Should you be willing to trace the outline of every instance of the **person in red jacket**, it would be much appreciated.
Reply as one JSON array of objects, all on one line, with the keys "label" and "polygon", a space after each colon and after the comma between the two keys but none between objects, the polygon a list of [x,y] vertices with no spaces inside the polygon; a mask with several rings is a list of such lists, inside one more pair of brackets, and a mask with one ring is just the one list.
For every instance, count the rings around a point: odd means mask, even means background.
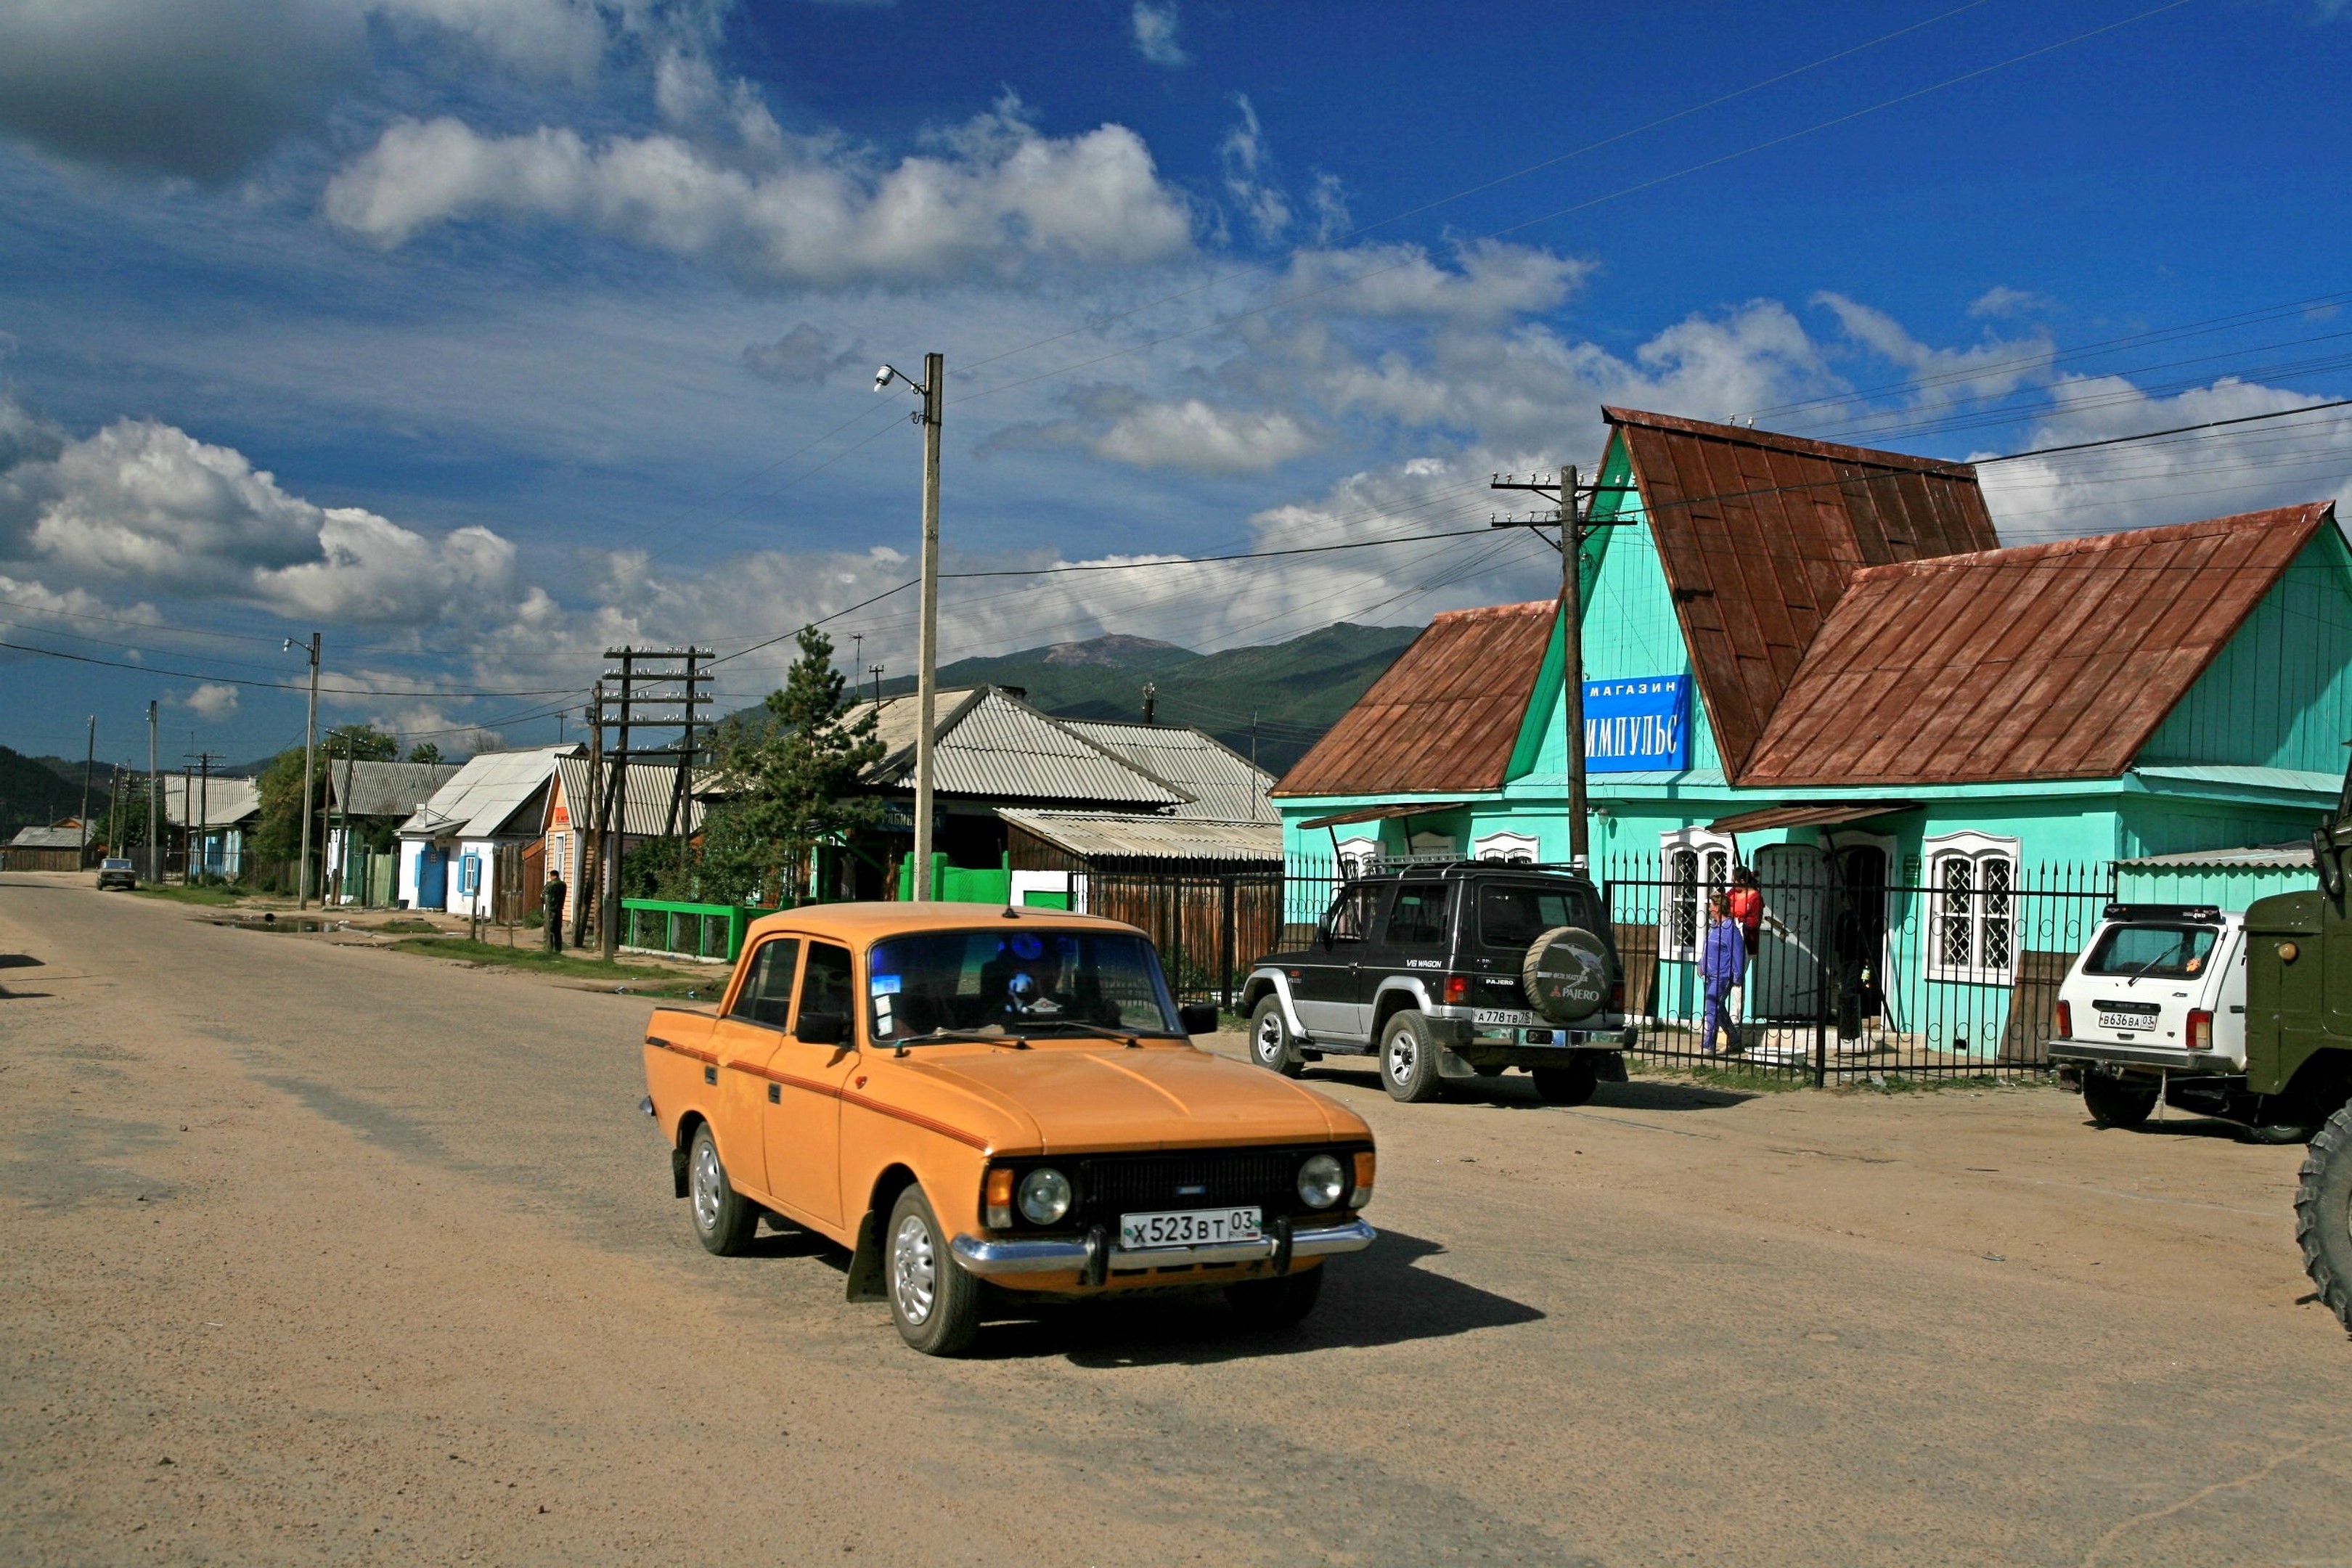
[{"label": "person in red jacket", "polygon": [[1747,967],[1752,969],[1764,913],[1763,900],[1753,869],[1742,865],[1734,871],[1727,900],[1730,915],[1741,925],[1745,943],[1744,950]]}]

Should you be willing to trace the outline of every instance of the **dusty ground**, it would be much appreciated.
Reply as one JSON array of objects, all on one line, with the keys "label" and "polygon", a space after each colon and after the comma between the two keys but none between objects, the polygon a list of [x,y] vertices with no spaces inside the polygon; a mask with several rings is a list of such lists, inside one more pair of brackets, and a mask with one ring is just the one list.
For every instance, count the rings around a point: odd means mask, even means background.
[{"label": "dusty ground", "polygon": [[1323,1087],[1369,1114],[1383,1143],[1379,1246],[1338,1266],[1319,1314],[1288,1342],[1234,1339],[1213,1309],[1150,1302],[988,1329],[973,1361],[939,1363],[903,1350],[880,1306],[843,1304],[841,1256],[783,1236],[731,1262],[696,1248],[637,1095],[644,1003],[312,938],[221,930],[183,908],[90,892],[79,879],[11,875],[0,894],[0,1557],[21,1563],[2315,1563],[2352,1562],[2352,1344],[2305,1293],[2288,1226],[2295,1151],[2249,1147],[2206,1122],[2101,1134],[2056,1090],[1748,1097],[1635,1082],[1578,1111],[1541,1108],[1507,1079],[1485,1101],[1393,1107],[1366,1075],[1321,1074]]}]

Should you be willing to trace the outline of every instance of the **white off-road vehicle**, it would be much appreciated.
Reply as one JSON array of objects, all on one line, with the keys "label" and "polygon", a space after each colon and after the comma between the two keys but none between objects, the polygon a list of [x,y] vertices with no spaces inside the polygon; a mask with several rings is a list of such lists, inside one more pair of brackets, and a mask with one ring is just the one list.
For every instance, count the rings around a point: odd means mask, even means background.
[{"label": "white off-road vehicle", "polygon": [[2257,1142],[2288,1142],[2305,1138],[2312,1131],[2273,1098],[2251,1092],[2246,1079],[2246,953],[2242,915],[2209,906],[2116,903],[2105,907],[2102,922],[2062,984],[2056,1008],[2057,1037],[2047,1044],[2050,1060],[2068,1076],[2079,1076],[2087,1110],[2101,1126],[2135,1127],[2147,1121],[2159,1100],[2184,1111],[2240,1122]]}]

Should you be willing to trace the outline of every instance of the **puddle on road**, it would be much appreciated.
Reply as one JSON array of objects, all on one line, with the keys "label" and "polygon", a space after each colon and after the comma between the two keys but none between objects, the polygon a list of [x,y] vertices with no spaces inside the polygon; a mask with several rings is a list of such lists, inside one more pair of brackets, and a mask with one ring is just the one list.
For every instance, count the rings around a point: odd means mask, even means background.
[{"label": "puddle on road", "polygon": [[349,921],[307,917],[291,917],[281,919],[272,913],[260,916],[204,917],[205,922],[226,928],[256,931],[312,933],[352,929]]}]

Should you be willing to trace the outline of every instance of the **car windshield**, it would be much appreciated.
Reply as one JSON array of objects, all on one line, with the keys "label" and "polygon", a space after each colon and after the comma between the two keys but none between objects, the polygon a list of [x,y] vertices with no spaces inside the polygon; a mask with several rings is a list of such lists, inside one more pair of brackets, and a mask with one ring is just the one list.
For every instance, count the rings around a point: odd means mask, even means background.
[{"label": "car windshield", "polygon": [[2214,926],[2163,924],[2111,925],[2099,938],[2084,967],[2086,973],[2100,975],[2145,975],[2159,978],[2183,978],[2202,974],[2221,932]]},{"label": "car windshield", "polygon": [[123,858],[108,858],[102,862],[102,868],[112,870],[127,870],[131,868],[132,861]]},{"label": "car windshield", "polygon": [[1490,884],[1481,889],[1478,900],[1480,940],[1488,948],[1525,950],[1548,930],[1574,924],[1594,931],[1600,929],[1591,896],[1581,889],[1561,884]]},{"label": "car windshield", "polygon": [[1046,929],[945,931],[877,942],[868,958],[869,1028],[876,1042],[920,1037],[942,1030],[1017,1033],[1085,1032],[1085,1026],[1152,1035],[1182,1035],[1154,947],[1140,936],[1113,931]]}]

